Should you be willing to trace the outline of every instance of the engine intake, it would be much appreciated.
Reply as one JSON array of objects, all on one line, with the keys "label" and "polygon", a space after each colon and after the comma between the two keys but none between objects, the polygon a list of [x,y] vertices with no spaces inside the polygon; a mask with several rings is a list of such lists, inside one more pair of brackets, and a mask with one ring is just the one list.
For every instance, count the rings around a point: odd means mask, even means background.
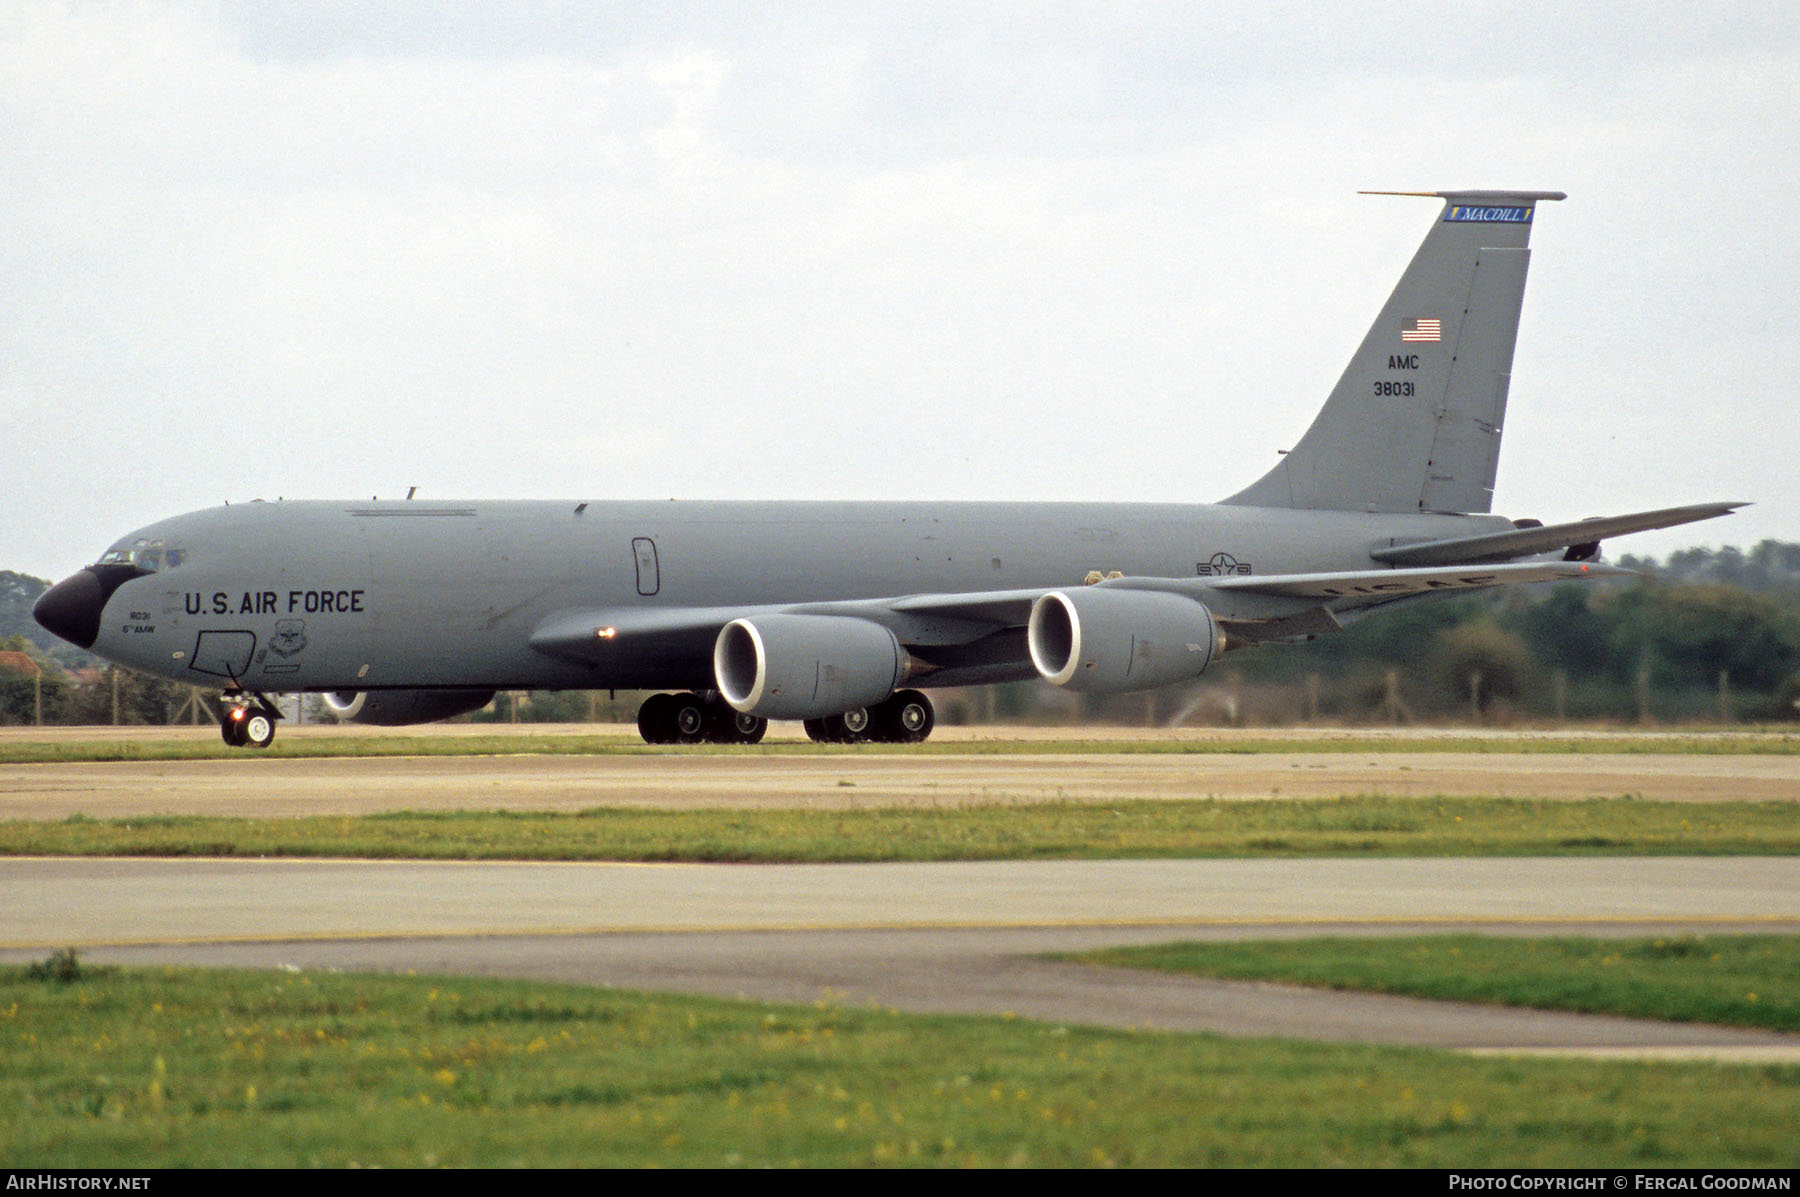
[{"label": "engine intake", "polygon": [[1026,634],[1032,663],[1044,680],[1073,690],[1106,693],[1152,688],[1198,677],[1218,655],[1222,640],[1215,617],[1203,603],[1169,592],[1096,587],[1078,590],[1048,592],[1034,601]]},{"label": "engine intake", "polygon": [[734,620],[722,629],[714,645],[714,672],[718,690],[729,705],[741,712],[772,719],[809,719],[830,716],[877,704],[887,698],[906,676],[907,656],[890,630],[868,620],[837,616],[774,614]]},{"label": "engine intake", "polygon": [[419,689],[364,692],[328,692],[323,695],[324,706],[340,720],[382,726],[401,726],[440,720],[480,709],[493,699],[495,691],[489,690],[448,689]]}]

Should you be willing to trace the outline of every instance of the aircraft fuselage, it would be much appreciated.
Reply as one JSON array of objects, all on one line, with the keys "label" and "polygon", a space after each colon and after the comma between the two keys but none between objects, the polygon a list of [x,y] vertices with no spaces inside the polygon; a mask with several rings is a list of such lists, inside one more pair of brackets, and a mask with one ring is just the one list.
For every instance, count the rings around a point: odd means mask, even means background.
[{"label": "aircraft fuselage", "polygon": [[632,689],[711,685],[711,643],[669,646],[595,662],[564,661],[530,646],[531,632],[560,611],[616,610],[625,614],[724,606],[736,608],[1077,585],[1093,571],[1150,577],[1196,577],[1368,570],[1372,548],[1512,527],[1494,516],[1364,514],[1205,505],[958,503],[472,501],[467,503],[294,501],[230,505],[163,520],[124,537],[107,557],[162,547],[160,569],[122,582],[105,600],[92,650],[134,668],[189,683],[277,691],[437,687]]}]

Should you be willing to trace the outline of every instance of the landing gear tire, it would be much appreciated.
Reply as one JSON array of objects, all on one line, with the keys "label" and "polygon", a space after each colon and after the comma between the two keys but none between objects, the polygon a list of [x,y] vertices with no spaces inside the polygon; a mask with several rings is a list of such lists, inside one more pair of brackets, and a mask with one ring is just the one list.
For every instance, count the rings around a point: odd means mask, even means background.
[{"label": "landing gear tire", "polygon": [[699,743],[706,739],[709,723],[707,704],[700,696],[692,693],[684,693],[674,697],[673,717],[672,722],[676,743]]},{"label": "landing gear tire", "polygon": [[220,722],[222,739],[227,746],[237,748],[246,747],[247,741],[244,724],[244,712],[234,708],[228,708]]},{"label": "landing gear tire", "polygon": [[858,707],[842,714],[828,717],[822,721],[825,733],[830,742],[845,743],[860,743],[871,739],[872,718],[868,708]]},{"label": "landing gear tire", "polygon": [[640,706],[637,722],[640,735],[647,743],[656,745],[676,743],[675,720],[676,699],[672,694],[660,693],[651,696]]},{"label": "landing gear tire", "polygon": [[904,690],[897,693],[871,711],[874,723],[871,737],[881,742],[898,743],[920,743],[929,736],[935,725],[935,713],[929,699],[918,690]]},{"label": "landing gear tire", "polygon": [[267,748],[275,737],[275,722],[262,712],[252,711],[239,724],[243,745],[259,749]]},{"label": "landing gear tire", "polygon": [[714,714],[713,725],[708,739],[715,743],[748,745],[760,742],[766,733],[768,722],[765,718],[738,711],[721,702]]},{"label": "landing gear tire", "polygon": [[803,727],[810,740],[816,743],[826,743],[831,742],[826,729],[826,719],[807,719],[803,721]]}]

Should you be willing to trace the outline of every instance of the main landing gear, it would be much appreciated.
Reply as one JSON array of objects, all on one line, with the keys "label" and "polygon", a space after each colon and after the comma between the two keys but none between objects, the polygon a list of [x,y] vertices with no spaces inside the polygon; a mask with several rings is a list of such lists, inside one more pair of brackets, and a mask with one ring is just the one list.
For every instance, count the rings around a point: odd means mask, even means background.
[{"label": "main landing gear", "polygon": [[[736,711],[715,694],[690,693],[653,695],[640,706],[637,726],[643,739],[650,744],[716,743],[721,744],[754,744],[764,739],[768,720]],[[878,742],[905,743],[924,741],[936,723],[932,705],[922,692],[905,689],[877,705],[823,718],[803,721],[808,735],[814,742],[841,743]]]},{"label": "main landing gear", "polygon": [[678,694],[655,694],[642,704],[638,714],[638,728],[643,739],[650,744],[718,743],[723,744],[756,744],[766,733],[768,720],[736,711],[716,695],[703,696],[689,692]]},{"label": "main landing gear", "polygon": [[916,743],[927,739],[935,724],[935,714],[929,699],[918,690],[902,690],[874,707],[860,708],[838,715],[804,721],[805,730],[812,741],[826,743]]},{"label": "main landing gear", "polygon": [[225,743],[232,747],[250,747],[259,749],[268,747],[275,737],[277,720],[282,717],[279,712],[262,694],[228,690],[222,697],[221,734]]}]

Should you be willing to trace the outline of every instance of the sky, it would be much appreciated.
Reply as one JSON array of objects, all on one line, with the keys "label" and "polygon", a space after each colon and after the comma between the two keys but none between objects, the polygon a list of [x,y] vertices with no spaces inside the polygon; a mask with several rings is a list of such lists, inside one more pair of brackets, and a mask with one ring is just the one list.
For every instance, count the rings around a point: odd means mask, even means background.
[{"label": "sky", "polygon": [[1494,510],[1549,522],[1719,499],[1755,503],[1725,520],[1610,542],[1613,554],[1799,539],[1800,242],[1783,215],[1800,190],[1800,5],[1773,3],[1129,3],[528,3],[0,0],[0,568],[60,579],[135,527],[185,511],[251,498],[712,498],[1216,501],[1252,482],[1305,430],[1438,211],[1435,200],[1360,196],[1358,190],[1543,189],[1570,193],[1538,213]]}]

